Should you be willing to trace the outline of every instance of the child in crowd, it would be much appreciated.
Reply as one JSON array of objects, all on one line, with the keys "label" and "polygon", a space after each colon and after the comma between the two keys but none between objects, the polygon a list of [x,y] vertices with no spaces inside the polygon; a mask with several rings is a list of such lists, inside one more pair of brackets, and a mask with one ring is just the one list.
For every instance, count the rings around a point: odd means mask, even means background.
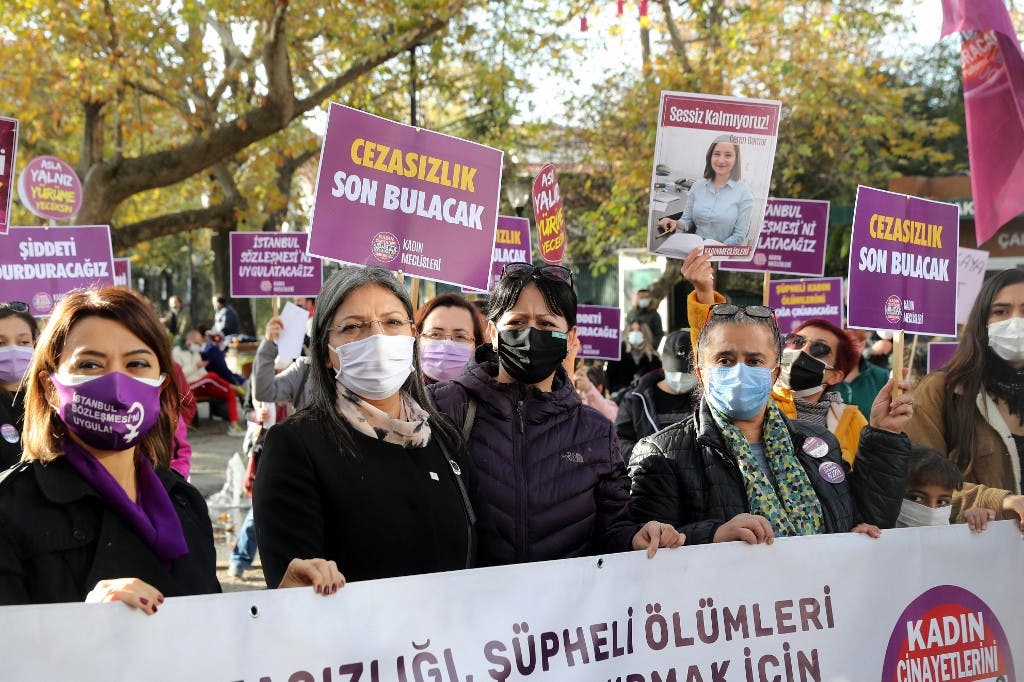
[{"label": "child in crowd", "polygon": [[[963,476],[954,463],[932,448],[920,445],[912,445],[906,481],[906,489],[896,527],[916,527],[949,524],[953,494],[963,486]],[[964,516],[971,530],[977,532],[985,530],[987,523],[994,520],[996,514],[990,509],[976,507],[964,511]]]}]

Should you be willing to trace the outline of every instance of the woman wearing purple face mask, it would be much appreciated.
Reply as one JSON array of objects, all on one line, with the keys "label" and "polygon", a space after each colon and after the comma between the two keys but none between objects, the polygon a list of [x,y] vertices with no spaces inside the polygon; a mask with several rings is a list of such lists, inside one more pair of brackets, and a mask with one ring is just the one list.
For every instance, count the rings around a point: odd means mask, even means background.
[{"label": "woman wearing purple face mask", "polygon": [[425,384],[454,379],[465,369],[477,345],[483,342],[483,326],[475,307],[459,294],[449,293],[440,295],[426,302],[417,312],[416,318],[417,328],[421,331],[419,339],[419,353]]},{"label": "woman wearing purple face mask", "polygon": [[16,463],[21,458],[21,434],[24,411],[24,395],[21,385],[31,360],[36,339],[38,335],[38,326],[26,303],[17,301],[0,302],[0,469],[4,469]]}]

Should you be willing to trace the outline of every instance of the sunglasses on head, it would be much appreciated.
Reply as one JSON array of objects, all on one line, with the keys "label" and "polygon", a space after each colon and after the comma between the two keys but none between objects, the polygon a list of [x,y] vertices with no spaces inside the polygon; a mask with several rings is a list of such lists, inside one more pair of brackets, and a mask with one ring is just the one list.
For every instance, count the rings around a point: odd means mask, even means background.
[{"label": "sunglasses on head", "polygon": [[726,303],[720,303],[712,305],[709,309],[709,313],[704,322],[702,333],[713,317],[735,317],[741,312],[750,318],[771,320],[774,326],[777,327],[777,322],[775,311],[768,306],[758,305],[739,306],[734,304]]},{"label": "sunglasses on head", "polygon": [[829,345],[821,341],[810,341],[801,334],[792,333],[785,338],[785,348],[789,349],[802,350],[806,349],[808,354],[817,359],[822,359],[832,354],[833,350]]},{"label": "sunglasses on head", "polygon": [[523,262],[507,263],[503,268],[501,274],[502,279],[507,276],[521,279],[542,278],[568,284],[571,288],[573,281],[572,274],[568,267],[557,265],[534,265]]},{"label": "sunglasses on head", "polygon": [[11,301],[7,302],[0,302],[0,310],[10,310],[19,313],[25,313],[29,312],[29,306],[27,303],[20,301]]}]

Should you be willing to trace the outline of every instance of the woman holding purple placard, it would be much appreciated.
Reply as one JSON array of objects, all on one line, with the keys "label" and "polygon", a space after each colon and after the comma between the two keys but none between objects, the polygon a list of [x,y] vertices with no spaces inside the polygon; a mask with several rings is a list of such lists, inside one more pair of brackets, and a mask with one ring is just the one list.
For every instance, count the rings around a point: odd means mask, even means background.
[{"label": "woman holding purple placard", "polygon": [[[1022,459],[1024,452],[1024,270],[1010,269],[993,276],[983,284],[969,316],[957,352],[946,367],[925,377],[917,388],[918,410],[906,429],[914,442],[931,446],[955,462],[964,476],[964,488],[953,495],[954,522],[965,522],[965,511],[974,508],[988,509],[1005,518],[1024,518]],[[983,530],[985,523],[970,523],[973,530]]]}]

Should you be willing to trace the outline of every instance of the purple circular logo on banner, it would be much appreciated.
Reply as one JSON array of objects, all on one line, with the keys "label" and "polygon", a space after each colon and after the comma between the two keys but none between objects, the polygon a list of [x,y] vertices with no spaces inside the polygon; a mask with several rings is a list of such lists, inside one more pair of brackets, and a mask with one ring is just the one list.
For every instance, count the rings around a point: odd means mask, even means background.
[{"label": "purple circular logo on banner", "polygon": [[47,292],[37,292],[32,299],[32,305],[34,309],[41,313],[48,313],[51,309],[53,305],[53,299]]},{"label": "purple circular logo on banner", "polygon": [[836,484],[843,482],[846,476],[844,471],[841,465],[832,461],[827,461],[819,465],[819,472],[823,479],[831,483]]},{"label": "purple circular logo on banner", "polygon": [[271,292],[273,288],[273,283],[269,280],[260,280],[259,287],[260,291],[267,293]]},{"label": "purple circular logo on banner", "polygon": [[765,254],[761,253],[755,253],[753,260],[754,264],[760,266],[764,266],[767,262],[767,258]]},{"label": "purple circular logo on banner", "polygon": [[42,218],[56,220],[72,220],[81,208],[83,194],[81,182],[73,168],[60,158],[49,156],[40,156],[29,162],[19,178],[18,185],[19,196],[22,202],[29,211]]},{"label": "purple circular logo on banner", "polygon": [[901,322],[902,318],[902,303],[900,297],[893,293],[886,301],[884,307],[884,314],[887,320],[894,324]]},{"label": "purple circular logo on banner", "polygon": [[391,262],[398,256],[399,248],[398,238],[394,234],[387,232],[379,232],[374,235],[371,241],[371,251],[374,257],[378,260],[385,263]]},{"label": "purple circular logo on banner", "polygon": [[912,680],[946,680],[1015,682],[1015,676],[1011,650],[1002,627],[992,610],[979,598],[968,590],[953,585],[941,585],[928,590],[915,599],[901,614],[894,627],[886,651],[881,678],[883,682],[900,682]]}]

